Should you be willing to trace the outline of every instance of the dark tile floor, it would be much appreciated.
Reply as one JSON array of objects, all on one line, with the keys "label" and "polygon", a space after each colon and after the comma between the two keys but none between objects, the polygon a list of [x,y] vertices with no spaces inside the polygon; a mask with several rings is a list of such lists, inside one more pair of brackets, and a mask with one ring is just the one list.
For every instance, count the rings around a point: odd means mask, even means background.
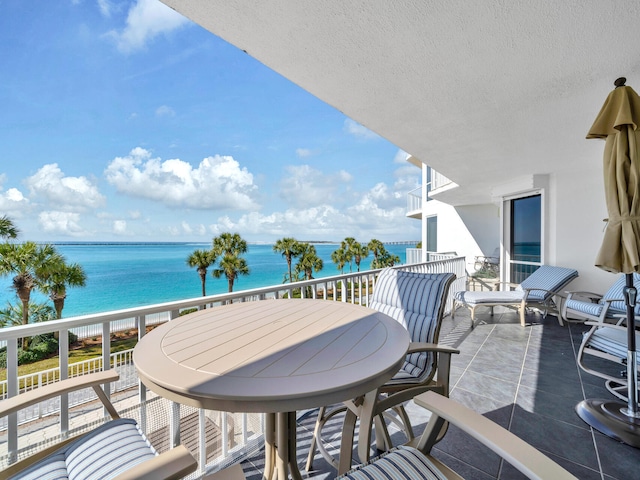
[{"label": "dark tile floor", "polygon": [[[555,317],[549,316],[545,319],[534,313],[527,315],[527,326],[522,329],[515,312],[496,309],[495,315],[479,312],[474,330],[469,329],[469,315],[462,309],[457,312],[455,320],[445,317],[439,342],[461,349],[453,360],[451,398],[479,412],[508,429],[549,456],[580,479],[640,479],[640,450],[622,444],[591,429],[575,414],[575,405],[584,398],[613,398],[599,378],[585,373],[576,366],[576,355],[585,326],[578,324],[560,327]],[[443,440],[435,446],[433,454],[466,478],[481,479],[516,479],[524,477],[488,449],[452,426]],[[313,410],[300,418],[298,432],[298,461],[302,474],[315,417]],[[336,472],[316,453],[313,471],[306,473],[309,478],[327,479],[336,477]],[[261,478],[262,452],[242,464],[247,478]],[[411,402],[407,407],[417,432],[422,430],[429,414]],[[341,422],[337,419],[327,429],[327,440],[332,441],[337,452]]]}]

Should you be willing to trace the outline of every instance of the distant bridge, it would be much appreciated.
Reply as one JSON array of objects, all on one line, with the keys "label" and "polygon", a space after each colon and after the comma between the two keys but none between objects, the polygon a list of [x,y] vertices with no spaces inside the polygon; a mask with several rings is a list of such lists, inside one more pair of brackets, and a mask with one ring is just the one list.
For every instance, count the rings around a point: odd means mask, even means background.
[{"label": "distant bridge", "polygon": [[417,240],[411,241],[407,240],[405,241],[398,241],[386,242],[388,241],[382,242],[382,243],[386,245],[414,245],[420,242]]}]

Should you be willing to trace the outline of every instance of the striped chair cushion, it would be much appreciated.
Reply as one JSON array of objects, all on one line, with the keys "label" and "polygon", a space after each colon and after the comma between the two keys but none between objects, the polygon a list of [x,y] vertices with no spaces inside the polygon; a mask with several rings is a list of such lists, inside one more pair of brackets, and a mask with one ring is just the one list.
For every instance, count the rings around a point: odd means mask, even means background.
[{"label": "striped chair cushion", "polygon": [[[628,351],[627,332],[623,330],[606,327],[598,327],[589,340],[588,346],[610,354],[622,359],[626,359]],[[636,332],[636,350],[640,352],[640,332]]]},{"label": "striped chair cushion", "polygon": [[556,292],[565,285],[578,276],[578,272],[573,269],[546,265],[542,265],[536,270],[519,285],[516,290],[537,289],[543,290],[531,290],[527,298],[536,301],[545,301],[550,298],[553,294],[552,292]]},{"label": "striped chair cushion", "polygon": [[446,480],[446,478],[439,470],[430,459],[412,447],[400,446],[366,464],[359,467],[337,478],[343,480],[349,479],[354,480],[386,480],[405,479],[414,480],[420,479],[437,480]]},{"label": "striped chair cushion", "polygon": [[11,477],[27,480],[64,480],[68,479],[66,463],[65,462],[65,452],[56,452],[25,470],[18,475]]},{"label": "striped chair cushion", "polygon": [[603,303],[596,303],[585,301],[573,299],[568,299],[565,304],[567,311],[572,311],[591,315],[595,317],[599,317],[604,307]]},{"label": "striped chair cushion", "polygon": [[41,479],[100,480],[112,478],[142,462],[152,458],[157,454],[155,450],[140,430],[135,421],[131,419],[117,419],[102,425],[89,433],[66,445],[56,452],[33,465],[13,478],[28,479]]},{"label": "striped chair cushion", "polygon": [[524,291],[513,290],[515,291],[459,291],[455,293],[454,298],[461,303],[468,305],[497,304],[517,304],[521,302],[524,297]]},{"label": "striped chair cushion", "polygon": [[[626,280],[625,275],[620,275],[617,280],[603,296],[603,300],[620,299],[624,299],[623,290],[626,284]],[[626,313],[626,307],[624,301],[619,301],[617,302],[612,302],[606,315],[622,314]],[[634,286],[640,291],[640,274],[634,272],[633,277]],[[636,315],[640,315],[640,303],[638,303],[635,308]]]},{"label": "striped chair cushion", "polygon": [[[369,306],[392,317],[402,324],[409,332],[412,342],[418,342],[437,343],[445,298],[450,284],[456,276],[452,273],[432,274],[415,273],[394,269],[385,269],[379,274]],[[408,355],[402,368],[390,383],[411,381],[420,382],[433,375],[433,367],[435,360],[434,354],[429,352],[422,352]]]}]

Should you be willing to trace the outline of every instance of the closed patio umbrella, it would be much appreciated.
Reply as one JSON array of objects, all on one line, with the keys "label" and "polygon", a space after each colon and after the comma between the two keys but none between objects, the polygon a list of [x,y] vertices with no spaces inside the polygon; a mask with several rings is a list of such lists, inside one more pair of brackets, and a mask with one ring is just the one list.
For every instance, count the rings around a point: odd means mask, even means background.
[{"label": "closed patio umbrella", "polygon": [[620,78],[615,81],[616,87],[609,95],[588,134],[586,139],[597,138],[606,140],[604,155],[604,177],[605,193],[608,216],[602,246],[596,258],[596,266],[614,273],[623,273],[627,277],[624,292],[627,314],[628,350],[627,365],[628,387],[628,404],[600,399],[588,399],[580,402],[576,408],[578,415],[591,426],[605,434],[630,445],[640,448],[640,415],[638,411],[637,362],[634,310],[637,292],[633,284],[633,272],[640,272],[640,98],[632,88],[624,85],[627,79]]}]

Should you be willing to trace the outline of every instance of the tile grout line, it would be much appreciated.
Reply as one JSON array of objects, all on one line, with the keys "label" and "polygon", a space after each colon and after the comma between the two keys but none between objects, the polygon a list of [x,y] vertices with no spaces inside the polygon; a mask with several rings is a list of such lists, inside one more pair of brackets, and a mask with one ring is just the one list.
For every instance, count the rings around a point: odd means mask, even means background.
[{"label": "tile grout line", "polygon": [[[571,323],[567,321],[567,328],[568,326],[570,340],[575,361],[575,365],[578,375],[581,390],[583,399],[586,399],[586,394],[583,381],[582,373],[578,365],[576,346],[574,340],[571,330]],[[604,480],[604,473],[599,453],[594,429],[590,425],[589,428],[592,438],[593,445],[600,475],[602,480]]]}]

